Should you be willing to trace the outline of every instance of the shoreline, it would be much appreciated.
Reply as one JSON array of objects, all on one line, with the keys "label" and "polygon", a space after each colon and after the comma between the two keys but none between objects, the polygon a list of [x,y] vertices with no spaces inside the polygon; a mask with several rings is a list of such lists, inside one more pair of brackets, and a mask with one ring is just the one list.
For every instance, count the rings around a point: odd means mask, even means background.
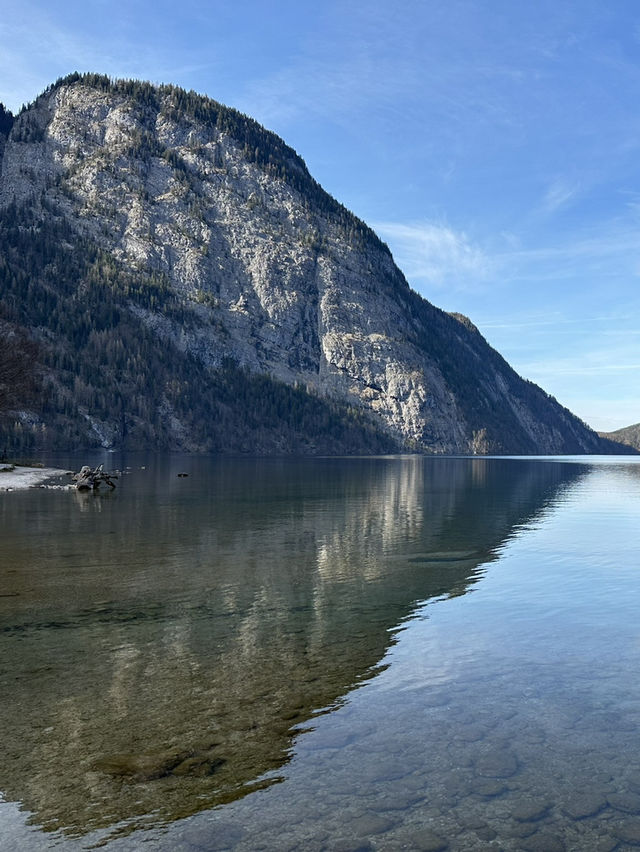
[{"label": "shoreline", "polygon": [[46,483],[50,480],[59,478],[67,474],[67,470],[55,468],[36,468],[20,466],[4,465],[0,465],[0,492],[6,492],[18,490],[24,490],[40,486]]}]

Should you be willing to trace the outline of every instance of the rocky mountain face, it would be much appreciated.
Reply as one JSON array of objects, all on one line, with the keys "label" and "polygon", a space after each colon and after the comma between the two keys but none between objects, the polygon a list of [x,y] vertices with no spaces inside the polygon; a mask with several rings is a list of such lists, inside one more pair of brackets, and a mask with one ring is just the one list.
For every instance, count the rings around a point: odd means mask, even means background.
[{"label": "rocky mountain face", "polygon": [[40,401],[15,405],[5,426],[6,441],[34,446],[149,446],[211,451],[296,452],[372,452],[405,450],[444,453],[575,453],[607,451],[599,436],[539,388],[519,377],[464,316],[445,314],[411,290],[387,248],[368,227],[321,189],[295,151],[254,121],[207,98],[172,87],[75,74],[54,84],[16,118],[0,115],[0,320],[26,331],[39,347]]}]

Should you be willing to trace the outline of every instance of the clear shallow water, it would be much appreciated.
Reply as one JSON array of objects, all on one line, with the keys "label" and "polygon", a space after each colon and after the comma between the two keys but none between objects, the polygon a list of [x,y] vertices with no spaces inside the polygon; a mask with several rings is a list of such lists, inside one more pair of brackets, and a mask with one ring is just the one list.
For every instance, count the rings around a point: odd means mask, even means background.
[{"label": "clear shallow water", "polygon": [[427,459],[409,458],[282,461],[270,460],[136,459],[114,494],[97,497],[44,490],[0,495],[3,542],[0,570],[0,791],[0,848],[78,850],[105,840],[111,850],[167,850],[339,849],[582,850],[629,849],[640,843],[640,606],[640,464],[630,458],[574,460]]}]

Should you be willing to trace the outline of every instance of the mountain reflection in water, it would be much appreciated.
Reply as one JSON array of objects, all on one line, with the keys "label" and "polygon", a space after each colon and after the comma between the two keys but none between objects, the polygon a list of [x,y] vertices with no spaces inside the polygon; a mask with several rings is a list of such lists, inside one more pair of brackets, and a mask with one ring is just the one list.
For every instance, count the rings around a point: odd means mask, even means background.
[{"label": "mountain reflection in water", "polygon": [[584,469],[577,465],[404,457],[396,458],[283,461],[271,460],[153,459],[121,480],[115,494],[99,496],[43,491],[4,495],[0,504],[5,541],[0,577],[1,706],[0,789],[7,800],[20,802],[45,829],[78,834],[128,821],[128,828],[171,820],[235,799],[275,779],[272,772],[285,764],[306,720],[337,705],[349,691],[376,672],[400,624],[427,598],[465,594],[513,531],[529,523]]}]

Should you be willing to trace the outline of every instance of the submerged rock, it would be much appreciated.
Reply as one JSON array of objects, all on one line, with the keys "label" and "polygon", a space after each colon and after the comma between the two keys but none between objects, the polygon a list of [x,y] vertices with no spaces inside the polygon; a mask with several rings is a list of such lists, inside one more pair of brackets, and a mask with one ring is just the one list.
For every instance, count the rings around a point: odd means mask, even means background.
[{"label": "submerged rock", "polygon": [[112,776],[135,781],[148,781],[163,777],[171,773],[173,769],[189,756],[188,752],[169,751],[156,754],[144,754],[126,753],[116,754],[103,758],[96,762],[95,768]]},{"label": "submerged rock", "polygon": [[189,751],[169,750],[151,754],[121,753],[102,758],[95,763],[95,769],[115,777],[134,782],[146,782],[172,775],[180,776],[191,775],[202,777],[212,774],[225,763],[225,759],[213,754],[216,745],[202,751]]},{"label": "submerged rock", "polygon": [[508,789],[502,781],[482,778],[473,783],[471,789],[473,793],[486,798],[495,798],[505,793]]},{"label": "submerged rock", "polygon": [[631,792],[625,793],[610,793],[607,798],[609,804],[615,809],[622,812],[630,814],[640,814],[640,794]]},{"label": "submerged rock", "polygon": [[549,811],[551,804],[548,800],[544,799],[532,798],[520,802],[512,809],[512,816],[519,822],[535,822],[543,818]]},{"label": "submerged rock", "polygon": [[515,774],[518,769],[518,762],[514,753],[506,749],[499,749],[483,755],[476,761],[475,768],[478,775],[491,778],[506,778]]},{"label": "submerged rock", "polygon": [[633,820],[635,821],[627,821],[613,827],[613,835],[620,841],[631,846],[640,846],[640,822]]},{"label": "submerged rock", "polygon": [[577,794],[564,803],[563,809],[572,819],[582,819],[597,814],[607,806],[607,801],[603,796],[598,794],[585,793],[583,794]]}]

